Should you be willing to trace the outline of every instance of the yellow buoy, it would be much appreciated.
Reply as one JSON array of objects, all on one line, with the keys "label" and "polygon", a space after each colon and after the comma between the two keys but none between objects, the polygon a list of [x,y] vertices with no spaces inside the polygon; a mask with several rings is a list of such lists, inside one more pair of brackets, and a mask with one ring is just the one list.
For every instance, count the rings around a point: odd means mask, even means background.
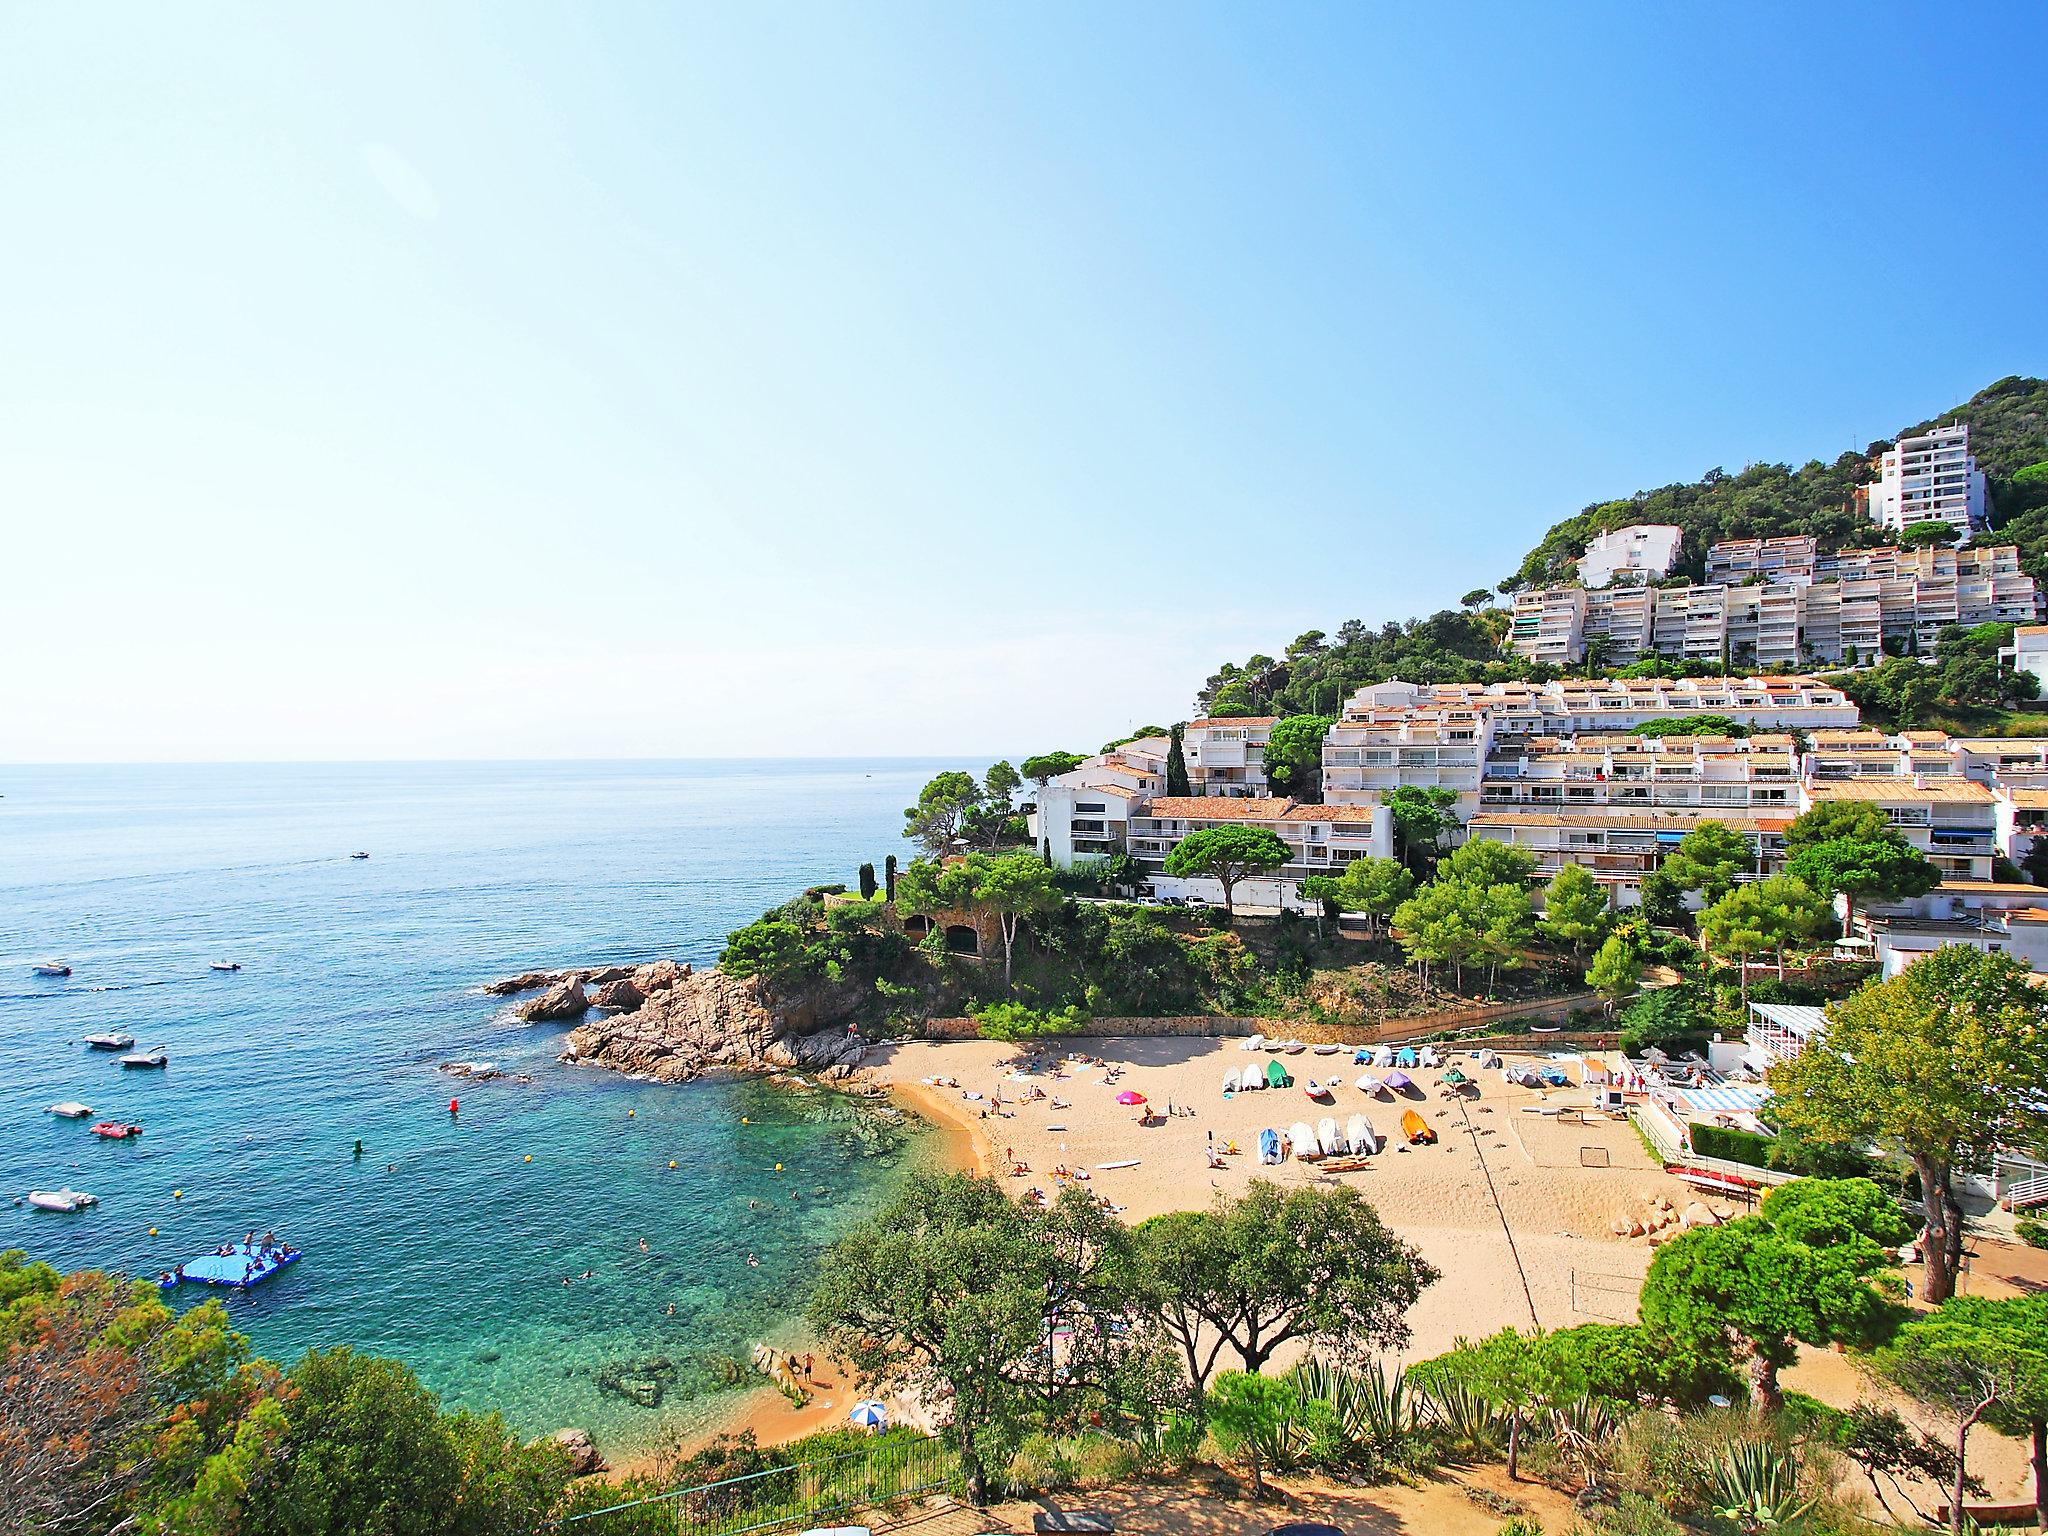
[{"label": "yellow buoy", "polygon": [[743,1116],[742,1119],[742,1124],[746,1125],[750,1123],[749,1117]]},{"label": "yellow buoy", "polygon": [[678,1166],[676,1160],[669,1160],[668,1167],[673,1170]]},{"label": "yellow buoy", "polygon": [[153,1226],[148,1229],[148,1235],[153,1238],[158,1235],[158,1229]]},{"label": "yellow buoy", "polygon": [[525,1162],[530,1164],[533,1159],[531,1154],[527,1154],[524,1158]]},{"label": "yellow buoy", "polygon": [[173,1189],[173,1199],[182,1199],[182,1189]]},{"label": "yellow buoy", "polygon": [[783,1171],[783,1164],[779,1162],[775,1164],[775,1171]]},{"label": "yellow buoy", "polygon": [[628,1109],[628,1117],[630,1118],[636,1116],[636,1110],[632,1109]]}]

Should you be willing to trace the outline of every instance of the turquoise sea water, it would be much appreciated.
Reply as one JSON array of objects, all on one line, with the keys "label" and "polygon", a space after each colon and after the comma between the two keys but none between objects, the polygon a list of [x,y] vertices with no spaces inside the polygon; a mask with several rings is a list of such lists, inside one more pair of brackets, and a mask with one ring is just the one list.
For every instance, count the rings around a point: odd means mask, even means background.
[{"label": "turquoise sea water", "polygon": [[[897,761],[0,768],[0,1247],[23,1247],[61,1267],[108,1266],[148,1275],[249,1232],[274,1230],[308,1257],[229,1307],[233,1321],[273,1358],[341,1342],[405,1359],[451,1405],[500,1408],[524,1432],[578,1423],[615,1446],[646,1442],[665,1421],[702,1422],[719,1408],[719,1362],[788,1327],[818,1249],[896,1187],[929,1144],[866,1119],[843,1096],[789,1094],[752,1081],[664,1087],[555,1063],[563,1026],[526,1026],[478,984],[526,968],[671,956],[708,964],[728,930],[807,884],[852,879],[857,863],[903,849],[901,808],[940,764]],[[126,1071],[79,1040],[112,1027],[171,1052],[167,1072]],[[146,1127],[135,1142],[107,1143],[46,1110],[65,1098]],[[100,1195],[96,1211],[57,1216],[14,1203],[25,1190],[65,1185]],[[665,1380],[662,1407],[646,1408],[600,1384],[624,1367]],[[436,1068],[447,1059],[485,1060],[533,1081],[458,1082]],[[68,981],[32,978],[30,965],[51,956],[76,968]]]}]

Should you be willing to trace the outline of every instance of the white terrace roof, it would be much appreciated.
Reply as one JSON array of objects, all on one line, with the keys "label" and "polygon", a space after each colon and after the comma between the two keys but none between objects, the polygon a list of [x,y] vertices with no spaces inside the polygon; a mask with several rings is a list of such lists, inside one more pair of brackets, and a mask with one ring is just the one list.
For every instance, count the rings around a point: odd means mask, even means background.
[{"label": "white terrace roof", "polygon": [[1775,1028],[1783,1030],[1803,1038],[1810,1039],[1824,1032],[1827,1026],[1826,1012],[1821,1007],[1763,1003],[1750,1003],[1750,1012],[1752,1016]]}]

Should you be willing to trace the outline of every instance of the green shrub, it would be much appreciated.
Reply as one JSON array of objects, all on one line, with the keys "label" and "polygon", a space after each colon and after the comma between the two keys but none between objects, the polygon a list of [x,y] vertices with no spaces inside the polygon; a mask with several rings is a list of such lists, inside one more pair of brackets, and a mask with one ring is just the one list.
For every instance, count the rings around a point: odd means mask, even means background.
[{"label": "green shrub", "polygon": [[2048,1221],[2035,1218],[2021,1217],[2016,1220],[2016,1231],[2020,1240],[2034,1247],[2048,1249]]},{"label": "green shrub", "polygon": [[1087,1015],[1077,1008],[1042,1011],[1019,1002],[998,1002],[983,1006],[974,1016],[981,1036],[987,1039],[1012,1042],[1071,1034],[1080,1029],[1087,1021]]},{"label": "green shrub", "polygon": [[1699,1156],[1722,1159],[1760,1168],[1774,1167],[1771,1156],[1776,1147],[1776,1138],[1741,1129],[1701,1123],[1693,1125],[1689,1131],[1693,1152]]}]

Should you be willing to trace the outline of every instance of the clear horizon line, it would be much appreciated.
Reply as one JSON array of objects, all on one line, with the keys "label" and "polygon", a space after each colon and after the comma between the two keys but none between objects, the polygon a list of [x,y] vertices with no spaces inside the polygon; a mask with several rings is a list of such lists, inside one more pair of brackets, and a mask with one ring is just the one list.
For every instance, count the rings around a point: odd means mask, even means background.
[{"label": "clear horizon line", "polygon": [[921,763],[966,758],[995,762],[1007,756],[1002,753],[930,753],[801,755],[764,753],[741,754],[515,757],[462,756],[446,757],[383,757],[54,759],[0,760],[0,773],[22,769],[139,767],[262,767],[423,766],[472,764],[510,766],[687,763],[800,762],[823,763]]}]

